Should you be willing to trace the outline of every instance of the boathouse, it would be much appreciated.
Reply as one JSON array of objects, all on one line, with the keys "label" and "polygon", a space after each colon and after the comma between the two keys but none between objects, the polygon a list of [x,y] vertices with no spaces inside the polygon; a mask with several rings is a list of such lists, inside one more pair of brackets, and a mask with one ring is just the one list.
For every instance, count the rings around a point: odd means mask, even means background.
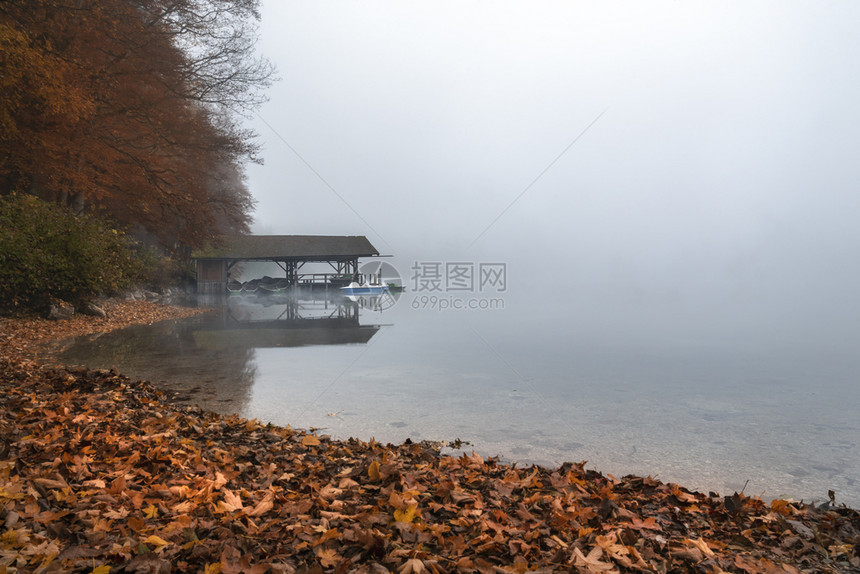
[{"label": "boathouse", "polygon": [[[218,294],[225,292],[232,268],[238,263],[255,261],[276,263],[284,272],[284,276],[291,286],[333,285],[349,280],[358,274],[358,262],[360,258],[377,257],[381,255],[365,236],[258,235],[228,236],[216,247],[192,253],[192,258],[196,265],[197,293]],[[300,272],[305,263],[328,263],[332,272],[305,274]]]}]

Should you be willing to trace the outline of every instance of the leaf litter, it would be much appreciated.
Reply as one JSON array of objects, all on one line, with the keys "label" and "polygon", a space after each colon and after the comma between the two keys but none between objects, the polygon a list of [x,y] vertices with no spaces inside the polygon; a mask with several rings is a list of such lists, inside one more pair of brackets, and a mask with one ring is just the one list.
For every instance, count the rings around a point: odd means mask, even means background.
[{"label": "leaf litter", "polygon": [[698,493],[648,477],[604,475],[575,462],[553,469],[510,465],[478,455],[445,456],[429,443],[380,444],[374,441],[343,440],[171,404],[165,395],[146,382],[132,380],[112,370],[48,367],[14,354],[0,360],[0,573],[147,573],[201,572],[207,574],[395,572],[399,574],[453,572],[505,573],[548,572],[600,573],[653,572],[779,574],[803,572],[860,572],[860,513],[832,501],[818,506],[789,500],[764,501],[737,492],[730,496]]}]

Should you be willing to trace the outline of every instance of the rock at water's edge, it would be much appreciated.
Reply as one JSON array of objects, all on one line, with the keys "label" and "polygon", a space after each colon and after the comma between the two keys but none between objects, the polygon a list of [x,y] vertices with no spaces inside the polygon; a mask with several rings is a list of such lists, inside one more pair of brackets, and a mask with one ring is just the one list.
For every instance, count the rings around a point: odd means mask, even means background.
[{"label": "rock at water's edge", "polygon": [[68,302],[57,299],[52,299],[49,305],[46,317],[51,320],[61,320],[70,319],[75,313],[74,307]]},{"label": "rock at water's edge", "polygon": [[102,308],[92,303],[86,303],[79,309],[80,313],[101,318],[106,318],[107,314]]}]

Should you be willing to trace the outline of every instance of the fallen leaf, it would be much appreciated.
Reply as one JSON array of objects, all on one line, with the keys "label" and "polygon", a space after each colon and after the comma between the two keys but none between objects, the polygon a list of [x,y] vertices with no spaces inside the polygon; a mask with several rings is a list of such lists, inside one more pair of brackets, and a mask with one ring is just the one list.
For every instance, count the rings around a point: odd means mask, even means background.
[{"label": "fallen leaf", "polygon": [[301,442],[305,447],[314,446],[318,446],[322,443],[316,436],[312,435],[305,435]]},{"label": "fallen leaf", "polygon": [[320,562],[323,567],[332,567],[336,565],[341,561],[341,557],[337,554],[336,550],[330,548],[326,549],[318,548],[315,553]]},{"label": "fallen leaf", "polygon": [[396,521],[407,523],[411,523],[418,515],[417,503],[413,503],[408,505],[405,509],[401,510],[395,510],[393,514]]},{"label": "fallen leaf", "polygon": [[399,570],[399,574],[421,574],[425,569],[424,563],[419,559],[413,558],[406,561],[403,566]]},{"label": "fallen leaf", "polygon": [[255,507],[246,514],[253,517],[260,516],[270,510],[274,507],[274,493],[268,492],[262,500],[254,506]]},{"label": "fallen leaf", "polygon": [[151,544],[155,546],[160,547],[168,545],[170,543],[156,535],[151,535],[143,541],[147,544]]},{"label": "fallen leaf", "polygon": [[231,490],[223,487],[222,491],[224,500],[219,502],[217,506],[220,512],[234,512],[243,508],[243,504],[240,496],[236,494]]},{"label": "fallen leaf", "polygon": [[601,561],[599,559],[603,554],[602,549],[598,546],[592,549],[586,557],[579,548],[574,548],[574,565],[586,567],[590,572],[595,573],[607,572],[616,568],[613,564]]},{"label": "fallen leaf", "polygon": [[381,476],[378,462],[373,460],[368,467],[368,477],[373,481],[377,481],[381,480]]}]

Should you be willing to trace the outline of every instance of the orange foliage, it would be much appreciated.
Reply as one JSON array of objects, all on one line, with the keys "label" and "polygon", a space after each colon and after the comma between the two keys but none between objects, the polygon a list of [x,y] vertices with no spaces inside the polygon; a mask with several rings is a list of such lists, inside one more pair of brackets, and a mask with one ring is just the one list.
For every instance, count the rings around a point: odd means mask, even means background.
[{"label": "orange foliage", "polygon": [[[248,86],[232,85],[233,93],[212,87],[207,93],[206,83],[224,83],[223,76],[242,71],[242,57],[250,55],[247,46],[227,44],[211,48],[236,55],[233,61],[216,60],[208,67],[190,51],[182,48],[193,40],[182,35],[205,32],[191,27],[193,16],[211,1],[83,0],[72,3],[56,0],[9,0],[0,5],[0,58],[0,193],[24,192],[107,215],[121,224],[145,228],[166,246],[175,249],[177,241],[190,246],[200,246],[216,232],[235,232],[245,230],[253,203],[243,181],[242,162],[254,158],[256,149],[248,135],[235,127],[235,107],[252,86],[266,86],[271,71],[260,67],[256,76],[247,75]],[[255,1],[214,2],[214,5],[255,5]]]}]

